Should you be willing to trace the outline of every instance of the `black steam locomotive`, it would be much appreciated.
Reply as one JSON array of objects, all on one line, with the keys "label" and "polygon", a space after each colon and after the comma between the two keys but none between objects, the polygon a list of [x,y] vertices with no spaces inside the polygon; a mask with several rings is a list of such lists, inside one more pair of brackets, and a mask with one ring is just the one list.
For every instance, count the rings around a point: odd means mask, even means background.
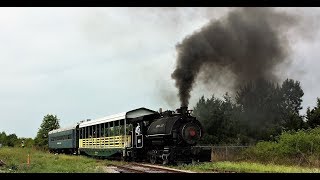
[{"label": "black steam locomotive", "polygon": [[184,162],[182,163],[189,163],[193,161],[210,161],[211,149],[206,149],[196,146],[203,134],[203,130],[199,121],[194,117],[190,115],[191,110],[187,110],[187,107],[183,107],[174,111],[157,112],[146,108],[141,108],[93,120],[82,121],[73,127],[54,130],[49,132],[49,149],[53,152],[67,152],[71,153],[110,158],[122,157],[125,161],[144,161],[148,160],[152,163],[163,163],[163,164]]}]

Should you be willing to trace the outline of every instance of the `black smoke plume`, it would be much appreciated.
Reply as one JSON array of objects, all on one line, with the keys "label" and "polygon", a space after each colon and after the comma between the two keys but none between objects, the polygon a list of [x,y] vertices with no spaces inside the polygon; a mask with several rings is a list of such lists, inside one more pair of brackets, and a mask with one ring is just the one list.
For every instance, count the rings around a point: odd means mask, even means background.
[{"label": "black smoke plume", "polygon": [[171,76],[175,80],[175,84],[179,91],[179,97],[181,102],[181,106],[188,106],[191,91],[197,77],[200,72],[204,73],[202,83],[210,82],[215,77],[224,75],[218,73],[217,69],[228,69],[228,72],[232,73],[235,80],[234,88],[246,82],[253,81],[259,79],[266,79],[274,82],[279,80],[274,73],[274,69],[280,64],[285,61],[288,54],[288,42],[284,36],[286,31],[296,22],[296,18],[283,12],[278,12],[271,8],[239,8],[230,12],[224,17],[216,21],[212,21],[198,31],[187,37],[180,43],[175,46],[178,54],[176,68]]}]

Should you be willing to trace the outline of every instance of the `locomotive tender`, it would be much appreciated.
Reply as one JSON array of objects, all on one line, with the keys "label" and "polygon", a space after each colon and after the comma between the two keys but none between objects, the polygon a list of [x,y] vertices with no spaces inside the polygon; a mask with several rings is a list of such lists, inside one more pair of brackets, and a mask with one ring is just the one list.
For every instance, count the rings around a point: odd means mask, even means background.
[{"label": "locomotive tender", "polygon": [[196,146],[203,134],[203,130],[199,121],[194,117],[190,115],[191,110],[187,110],[187,107],[182,107],[175,112],[173,111],[157,112],[143,107],[137,109],[93,120],[82,121],[75,126],[68,128],[63,128],[55,130],[49,132],[49,150],[52,152],[70,153],[109,158],[115,158],[120,157],[127,161],[144,161],[148,160],[152,163],[161,163],[165,164],[172,163],[189,163],[193,161],[210,161],[211,153],[211,149],[206,149]]}]

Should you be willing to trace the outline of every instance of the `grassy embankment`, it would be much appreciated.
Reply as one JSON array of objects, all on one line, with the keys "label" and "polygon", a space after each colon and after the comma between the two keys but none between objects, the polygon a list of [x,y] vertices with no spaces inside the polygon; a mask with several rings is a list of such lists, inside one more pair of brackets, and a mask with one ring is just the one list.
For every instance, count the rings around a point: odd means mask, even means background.
[{"label": "grassy embankment", "polygon": [[[92,158],[83,156],[67,155],[60,154],[56,155],[41,151],[29,148],[14,148],[2,147],[0,150],[0,159],[4,161],[6,165],[0,167],[0,172],[7,172],[30,173],[96,173],[103,172],[102,167],[106,165],[115,163],[105,160],[99,160]],[[30,156],[30,166],[27,165],[28,153]]]},{"label": "grassy embankment", "polygon": [[[104,172],[103,167],[107,165],[115,165],[124,164],[125,162],[103,160],[99,160],[92,158],[83,156],[65,155],[60,154],[56,155],[41,151],[29,148],[12,148],[4,147],[0,149],[0,159],[4,161],[7,165],[0,167],[0,172],[37,173],[95,173]],[[205,163],[194,165],[175,166],[174,168],[189,170],[199,172],[208,172],[217,171],[221,172],[225,171],[246,172],[274,172],[278,173],[287,172],[315,172],[320,173],[320,169],[318,168],[303,167],[299,166],[276,165],[272,163],[266,164],[250,162],[232,162],[227,161],[223,162]],[[30,156],[30,166],[27,165],[27,161],[28,153]]]},{"label": "grassy embankment", "polygon": [[178,166],[179,169],[189,170],[197,172],[225,172],[232,171],[230,172],[255,173],[320,173],[320,169],[318,168],[311,168],[296,166],[288,166],[282,165],[268,164],[245,162],[235,162],[225,161],[223,162],[217,162],[203,163],[195,165],[192,165]]}]

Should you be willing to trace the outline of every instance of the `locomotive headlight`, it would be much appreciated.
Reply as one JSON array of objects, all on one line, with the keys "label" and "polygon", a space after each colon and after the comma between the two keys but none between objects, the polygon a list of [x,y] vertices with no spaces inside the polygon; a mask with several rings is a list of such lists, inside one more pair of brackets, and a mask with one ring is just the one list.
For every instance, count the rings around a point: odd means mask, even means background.
[{"label": "locomotive headlight", "polygon": [[192,128],[190,128],[189,133],[190,136],[193,137],[196,135],[196,131]]}]

